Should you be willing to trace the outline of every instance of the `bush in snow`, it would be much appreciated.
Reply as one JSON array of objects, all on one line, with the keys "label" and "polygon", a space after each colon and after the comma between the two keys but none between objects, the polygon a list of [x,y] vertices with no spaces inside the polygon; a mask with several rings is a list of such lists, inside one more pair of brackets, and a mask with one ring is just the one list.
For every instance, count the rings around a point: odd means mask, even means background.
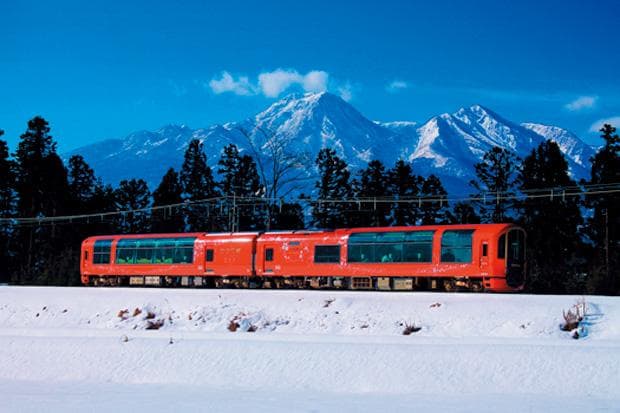
[{"label": "bush in snow", "polygon": [[239,325],[234,319],[232,320],[231,320],[228,326],[228,330],[232,332],[236,332],[239,327]]},{"label": "bush in snow", "polygon": [[405,327],[402,334],[405,335],[409,335],[413,333],[417,332],[421,330],[421,327],[418,327],[414,324],[416,323],[405,323]]},{"label": "bush in snow", "polygon": [[576,339],[580,338],[580,334],[579,329],[580,324],[584,319],[586,315],[587,309],[587,305],[584,298],[582,298],[570,309],[567,311],[563,311],[563,315],[564,323],[561,327],[561,330],[566,331],[573,331],[572,338]]},{"label": "bush in snow", "polygon": [[147,321],[147,326],[144,328],[147,330],[157,330],[163,326],[164,324],[164,320],[158,320],[150,321],[151,320]]}]

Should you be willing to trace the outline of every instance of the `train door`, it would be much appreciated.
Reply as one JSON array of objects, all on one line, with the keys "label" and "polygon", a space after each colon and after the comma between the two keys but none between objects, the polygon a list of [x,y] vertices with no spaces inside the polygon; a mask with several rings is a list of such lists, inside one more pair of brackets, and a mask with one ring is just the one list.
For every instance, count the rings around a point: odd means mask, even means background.
[{"label": "train door", "polygon": [[509,286],[514,287],[521,286],[525,280],[526,265],[525,258],[525,232],[521,229],[513,229],[508,232],[505,246],[506,268],[506,281]]},{"label": "train door", "polygon": [[263,260],[262,265],[263,273],[274,273],[275,257],[275,249],[273,244],[267,244],[263,246]]},{"label": "train door", "polygon": [[488,241],[484,240],[481,242],[480,253],[480,268],[483,275],[487,275],[488,273],[489,257],[488,258],[489,252],[489,248]]}]

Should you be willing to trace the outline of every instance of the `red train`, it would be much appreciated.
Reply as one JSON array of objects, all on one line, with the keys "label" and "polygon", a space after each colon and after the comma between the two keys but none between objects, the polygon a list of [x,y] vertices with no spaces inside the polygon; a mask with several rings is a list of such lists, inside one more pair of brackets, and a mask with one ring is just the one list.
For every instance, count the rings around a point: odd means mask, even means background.
[{"label": "red train", "polygon": [[447,225],[341,229],[330,231],[298,231],[251,233],[195,233],[98,236],[88,238],[82,243],[81,268],[82,283],[90,285],[201,286],[270,287],[274,288],[297,287],[396,290],[433,289],[507,292],[518,291],[523,288],[526,272],[525,249],[526,234],[520,227],[510,224],[479,224],[475,225]]}]

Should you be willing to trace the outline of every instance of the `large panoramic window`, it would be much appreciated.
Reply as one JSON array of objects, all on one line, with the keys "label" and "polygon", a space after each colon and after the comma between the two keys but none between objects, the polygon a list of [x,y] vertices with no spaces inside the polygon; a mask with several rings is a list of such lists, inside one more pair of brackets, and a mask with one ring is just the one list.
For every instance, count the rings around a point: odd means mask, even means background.
[{"label": "large panoramic window", "polygon": [[441,262],[467,263],[472,261],[472,238],[473,230],[450,230],[443,233],[441,244]]},{"label": "large panoramic window", "polygon": [[411,263],[432,262],[432,249],[433,235],[434,231],[409,231],[405,232],[383,232],[355,233],[350,235],[348,242],[348,262],[388,263],[392,262],[403,263]]},{"label": "large panoramic window", "polygon": [[97,240],[94,245],[93,258],[93,264],[110,264],[110,256],[112,240]]},{"label": "large panoramic window", "polygon": [[118,241],[116,251],[116,264],[184,264],[193,262],[193,255],[195,238],[150,238],[146,239],[122,239]]}]

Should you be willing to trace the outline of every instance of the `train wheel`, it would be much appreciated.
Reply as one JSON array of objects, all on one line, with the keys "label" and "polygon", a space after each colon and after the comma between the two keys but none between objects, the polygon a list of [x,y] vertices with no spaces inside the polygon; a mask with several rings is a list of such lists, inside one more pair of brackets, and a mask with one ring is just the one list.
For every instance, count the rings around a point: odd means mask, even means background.
[{"label": "train wheel", "polygon": [[454,292],[457,290],[457,286],[455,281],[453,280],[444,280],[443,282],[444,290],[447,292]]}]

